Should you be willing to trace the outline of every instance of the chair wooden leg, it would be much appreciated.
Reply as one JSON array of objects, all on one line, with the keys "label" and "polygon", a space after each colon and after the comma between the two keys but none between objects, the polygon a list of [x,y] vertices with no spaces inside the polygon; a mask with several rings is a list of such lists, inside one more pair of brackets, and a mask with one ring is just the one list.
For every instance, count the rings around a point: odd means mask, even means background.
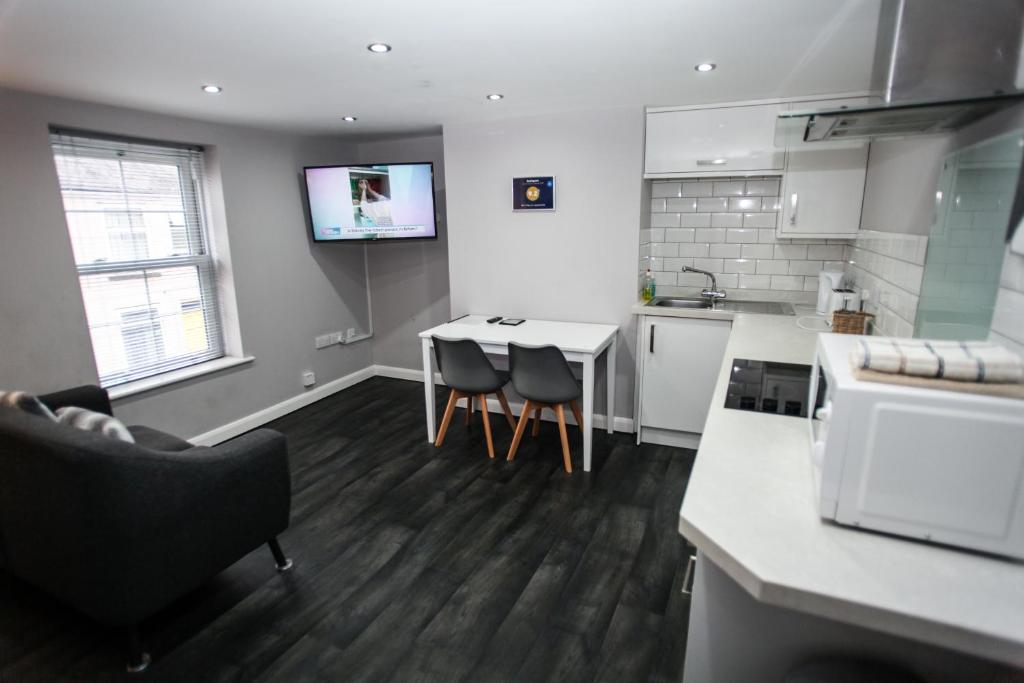
[{"label": "chair wooden leg", "polygon": [[507,457],[508,462],[513,460],[520,442],[530,418],[530,412],[531,404],[528,399],[524,404],[522,412],[517,426],[514,435]]},{"label": "chair wooden leg", "polygon": [[562,448],[563,452],[564,466],[567,473],[572,473],[572,466],[566,427],[564,409],[563,404],[556,404],[555,409],[558,422]]},{"label": "chair wooden leg", "polygon": [[534,412],[534,422],[532,432],[532,436],[537,437],[540,431],[540,425],[542,409],[543,408],[537,407]]},{"label": "chair wooden leg", "polygon": [[516,428],[516,424],[506,397],[502,389],[498,388],[496,395],[501,405],[507,420],[510,426],[513,430]]},{"label": "chair wooden leg", "polygon": [[488,454],[491,459],[495,458],[495,456],[488,410],[486,408],[486,398],[485,394],[479,394],[479,404],[481,408],[481,417],[483,422],[485,435],[488,449]]},{"label": "chair wooden leg", "polygon": [[444,440],[446,433],[452,419],[457,402],[460,397],[459,391],[451,390],[450,395],[440,427],[435,442],[435,447],[440,447]]},{"label": "chair wooden leg", "polygon": [[473,405],[474,399],[472,395],[466,395],[466,401],[465,424],[467,426],[469,426],[471,422],[471,418],[473,410]]},{"label": "chair wooden leg", "polygon": [[578,427],[582,433],[584,427],[583,418],[577,401],[574,400],[570,402],[570,406],[577,422]]}]

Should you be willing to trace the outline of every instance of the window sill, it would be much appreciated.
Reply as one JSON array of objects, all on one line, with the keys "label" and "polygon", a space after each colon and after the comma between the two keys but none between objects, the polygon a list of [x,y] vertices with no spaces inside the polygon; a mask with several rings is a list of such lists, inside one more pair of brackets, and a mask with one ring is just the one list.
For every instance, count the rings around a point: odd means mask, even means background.
[{"label": "window sill", "polygon": [[240,357],[234,356],[227,356],[221,358],[116,386],[108,390],[110,399],[114,401],[173,384],[241,365],[251,363],[255,358],[251,356]]}]

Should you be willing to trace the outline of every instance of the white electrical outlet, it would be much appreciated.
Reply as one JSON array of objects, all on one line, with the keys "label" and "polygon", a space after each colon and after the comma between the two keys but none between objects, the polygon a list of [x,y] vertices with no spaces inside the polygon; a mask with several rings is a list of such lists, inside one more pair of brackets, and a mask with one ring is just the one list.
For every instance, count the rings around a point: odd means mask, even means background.
[{"label": "white electrical outlet", "polygon": [[330,339],[331,335],[327,334],[328,335],[320,335],[315,338],[315,348],[318,349],[324,348],[328,346],[332,343]]},{"label": "white electrical outlet", "polygon": [[315,385],[315,373],[312,371],[304,371],[302,374],[302,383],[304,387],[309,387]]},{"label": "white electrical outlet", "polygon": [[343,339],[343,334],[340,332],[334,332],[329,335],[331,344],[338,344],[342,343]]},{"label": "white electrical outlet", "polygon": [[356,328],[348,328],[347,332],[346,333],[346,339],[350,340],[356,336]]}]

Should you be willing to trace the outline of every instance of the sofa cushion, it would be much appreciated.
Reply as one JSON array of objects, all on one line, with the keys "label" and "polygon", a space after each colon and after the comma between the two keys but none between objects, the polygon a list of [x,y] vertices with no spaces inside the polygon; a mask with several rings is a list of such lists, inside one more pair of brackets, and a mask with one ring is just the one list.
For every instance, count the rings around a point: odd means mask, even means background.
[{"label": "sofa cushion", "polygon": [[113,438],[128,442],[134,442],[135,438],[124,424],[119,420],[106,414],[74,406],[68,406],[57,409],[56,418],[59,423],[87,431],[92,431]]},{"label": "sofa cushion", "polygon": [[58,419],[51,410],[37,397],[22,391],[0,391],[0,406],[22,410],[29,413],[56,421]]},{"label": "sofa cushion", "polygon": [[127,428],[134,438],[136,444],[150,449],[164,451],[170,451],[175,452],[193,448],[193,444],[177,437],[146,426],[134,425]]}]

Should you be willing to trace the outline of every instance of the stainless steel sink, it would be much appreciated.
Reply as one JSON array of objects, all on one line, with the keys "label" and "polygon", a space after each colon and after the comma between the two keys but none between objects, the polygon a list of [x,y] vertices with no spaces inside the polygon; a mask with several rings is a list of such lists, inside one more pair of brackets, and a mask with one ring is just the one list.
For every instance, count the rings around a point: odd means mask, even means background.
[{"label": "stainless steel sink", "polygon": [[766,314],[791,316],[795,313],[792,304],[781,302],[732,300],[712,300],[700,298],[670,297],[656,297],[645,305],[659,307],[704,310],[711,310],[728,312]]},{"label": "stainless steel sink", "polygon": [[648,306],[692,309],[712,309],[712,300],[683,298],[656,297],[647,304]]}]

